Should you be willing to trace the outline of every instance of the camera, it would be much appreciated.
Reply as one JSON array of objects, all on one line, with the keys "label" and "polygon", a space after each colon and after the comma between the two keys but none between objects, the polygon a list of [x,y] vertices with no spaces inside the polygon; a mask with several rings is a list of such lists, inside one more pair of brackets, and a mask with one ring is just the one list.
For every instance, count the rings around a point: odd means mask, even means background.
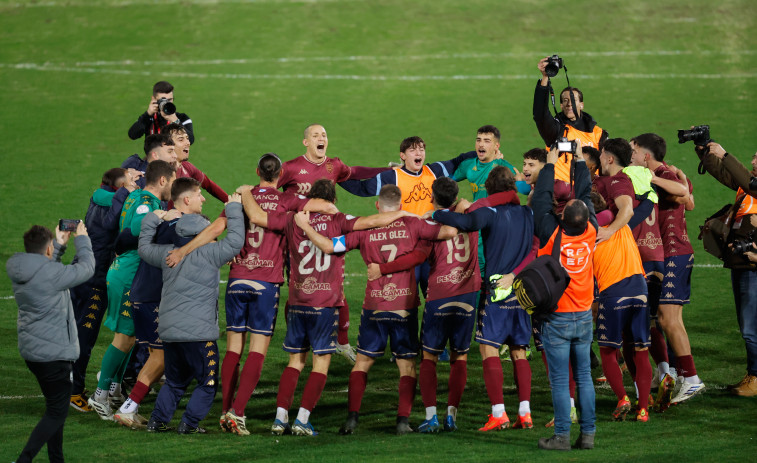
[{"label": "camera", "polygon": [[81,220],[75,219],[60,219],[59,222],[59,227],[58,227],[60,231],[66,231],[71,232],[76,230]]},{"label": "camera", "polygon": [[544,72],[549,77],[554,77],[557,75],[560,68],[563,68],[563,59],[556,54],[549,57]]},{"label": "camera", "polygon": [[712,141],[709,130],[710,129],[709,125],[700,125],[688,130],[678,130],[678,134],[679,144],[682,144],[688,141],[693,141],[698,146],[705,146]]},{"label": "camera", "polygon": [[176,111],[176,106],[170,101],[166,98],[160,98],[157,102],[159,109],[163,114],[168,115],[173,115]]},{"label": "camera", "polygon": [[561,137],[556,140],[555,145],[557,149],[560,153],[567,153],[576,154],[577,148],[577,142],[574,140],[569,140],[565,137]]}]

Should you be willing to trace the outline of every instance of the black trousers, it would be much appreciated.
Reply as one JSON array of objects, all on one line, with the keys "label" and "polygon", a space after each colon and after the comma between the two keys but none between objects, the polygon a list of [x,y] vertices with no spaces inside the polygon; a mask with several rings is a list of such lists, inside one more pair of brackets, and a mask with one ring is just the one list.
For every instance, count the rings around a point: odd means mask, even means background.
[{"label": "black trousers", "polygon": [[45,399],[45,413],[32,432],[17,462],[31,462],[45,444],[47,443],[49,462],[64,462],[63,447],[63,430],[68,411],[72,385],[70,378],[72,370],[72,362],[68,361],[38,362],[26,362],[30,371],[35,375]]}]

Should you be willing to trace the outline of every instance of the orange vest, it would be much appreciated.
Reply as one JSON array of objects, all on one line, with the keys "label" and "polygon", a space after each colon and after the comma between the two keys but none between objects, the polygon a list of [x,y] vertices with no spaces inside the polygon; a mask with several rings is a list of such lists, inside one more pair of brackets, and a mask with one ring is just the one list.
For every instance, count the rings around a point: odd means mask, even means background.
[{"label": "orange vest", "polygon": [[408,174],[400,168],[394,168],[397,180],[397,185],[402,193],[401,204],[401,209],[421,216],[427,212],[433,210],[432,199],[432,183],[437,178],[429,166],[424,165],[420,175],[416,176]]},{"label": "orange vest", "polygon": [[[569,140],[580,140],[582,146],[590,146],[599,149],[599,144],[603,131],[600,127],[595,126],[592,132],[584,132],[576,129],[569,125],[565,125],[567,132],[566,138]],[[570,162],[572,159],[572,154],[568,153],[564,156],[561,156],[557,163],[555,165],[555,179],[570,183]],[[549,150],[550,146],[546,148]]]},{"label": "orange vest", "polygon": [[741,203],[739,209],[734,217],[737,219],[745,215],[757,214],[757,198],[754,197],[745,193],[741,187],[739,187],[736,198],[737,201],[743,194],[745,197]]},{"label": "orange vest", "polygon": [[607,241],[597,244],[593,257],[594,273],[597,283],[600,292],[624,279],[636,274],[645,275],[638,247],[629,226],[624,226],[614,234]]},{"label": "orange vest", "polygon": [[[594,288],[593,261],[592,256],[594,252],[596,237],[596,229],[589,223],[584,233],[578,236],[570,236],[563,233],[561,237],[560,262],[570,276],[571,280],[565,292],[558,302],[557,312],[579,312],[590,310],[594,297]],[[557,231],[556,229],[546,245],[537,252],[539,256],[550,254]]]}]

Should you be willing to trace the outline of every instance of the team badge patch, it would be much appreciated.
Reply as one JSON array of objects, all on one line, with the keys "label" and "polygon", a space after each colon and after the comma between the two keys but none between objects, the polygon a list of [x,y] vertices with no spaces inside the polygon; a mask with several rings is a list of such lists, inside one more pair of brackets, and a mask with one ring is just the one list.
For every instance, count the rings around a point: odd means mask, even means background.
[{"label": "team badge patch", "polygon": [[145,214],[149,212],[150,212],[150,210],[149,206],[143,204],[137,207],[136,212],[138,214]]}]

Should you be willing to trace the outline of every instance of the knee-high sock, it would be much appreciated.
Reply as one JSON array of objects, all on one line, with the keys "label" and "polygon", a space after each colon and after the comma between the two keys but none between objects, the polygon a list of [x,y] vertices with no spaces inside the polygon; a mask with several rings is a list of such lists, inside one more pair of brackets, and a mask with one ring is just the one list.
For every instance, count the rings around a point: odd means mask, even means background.
[{"label": "knee-high sock", "polygon": [[648,352],[646,351],[635,351],[636,375],[635,380],[638,391],[639,407],[642,408],[648,408],[648,400],[651,388],[652,370],[651,363],[650,365]]},{"label": "knee-high sock", "polygon": [[532,374],[528,360],[523,359],[513,361],[513,365],[518,389],[518,396],[519,402],[526,401],[530,401],[531,387]]},{"label": "knee-high sock", "polygon": [[241,355],[242,354],[230,351],[227,351],[223,359],[221,369],[222,403],[222,411],[228,411],[232,406],[234,398],[234,392],[236,388],[239,370],[239,363]]},{"label": "knee-high sock", "polygon": [[636,378],[635,350],[635,345],[631,342],[624,342],[622,352],[625,364],[632,378]]},{"label": "knee-high sock", "polygon": [[601,346],[600,351],[603,371],[613,391],[619,400],[623,398],[626,394],[626,393],[623,383],[622,373],[618,364],[617,357],[617,349],[610,347]]},{"label": "knee-high sock", "polygon": [[117,375],[118,370],[126,357],[128,356],[129,352],[123,352],[111,344],[108,347],[103,357],[101,366],[100,377],[98,384],[98,388],[104,391],[108,391],[113,378]]},{"label": "knee-high sock", "polygon": [[349,376],[348,397],[348,412],[359,412],[363,396],[365,392],[367,381],[367,373],[360,371],[352,371]]},{"label": "knee-high sock", "polygon": [[677,358],[678,374],[686,378],[698,375],[697,373],[693,357],[690,353],[689,355],[681,356]]},{"label": "knee-high sock", "polygon": [[400,376],[398,391],[399,393],[399,403],[397,416],[402,417],[409,417],[412,408],[412,404],[414,399],[417,380],[416,378],[409,376]]},{"label": "knee-high sock", "polygon": [[458,408],[460,404],[467,380],[467,361],[463,360],[457,360],[451,364],[448,385],[449,392],[448,393],[448,401],[447,405]]},{"label": "knee-high sock", "polygon": [[437,403],[437,384],[438,380],[437,375],[436,363],[428,358],[421,361],[419,377],[420,389],[424,407],[435,407]]},{"label": "knee-high sock", "polygon": [[234,413],[238,416],[243,416],[245,408],[258,383],[260,378],[265,357],[262,353],[252,352],[248,356],[242,370],[239,382],[239,388],[237,392],[236,397],[233,402]]},{"label": "knee-high sock", "polygon": [[502,366],[500,360],[497,356],[487,358],[483,362],[483,374],[487,392],[491,405],[495,405],[504,403],[503,392],[503,379]]},{"label": "knee-high sock", "polygon": [[281,376],[277,398],[277,406],[286,410],[289,410],[291,406],[294,394],[300,375],[300,371],[295,368],[290,367],[286,367]]},{"label": "knee-high sock", "polygon": [[338,343],[344,345],[349,343],[348,332],[350,315],[349,311],[350,309],[345,299],[343,306],[338,307],[338,328],[337,339]]},{"label": "knee-high sock", "polygon": [[128,398],[137,404],[140,404],[149,391],[150,390],[150,386],[140,381],[137,381],[132,389]]},{"label": "knee-high sock", "polygon": [[312,412],[317,403],[320,398],[325,386],[327,379],[327,375],[316,372],[311,372],[303,392],[301,407]]},{"label": "knee-high sock", "polygon": [[651,344],[650,347],[649,352],[656,364],[663,362],[669,362],[666,342],[663,333],[655,326],[651,326],[650,331]]}]

